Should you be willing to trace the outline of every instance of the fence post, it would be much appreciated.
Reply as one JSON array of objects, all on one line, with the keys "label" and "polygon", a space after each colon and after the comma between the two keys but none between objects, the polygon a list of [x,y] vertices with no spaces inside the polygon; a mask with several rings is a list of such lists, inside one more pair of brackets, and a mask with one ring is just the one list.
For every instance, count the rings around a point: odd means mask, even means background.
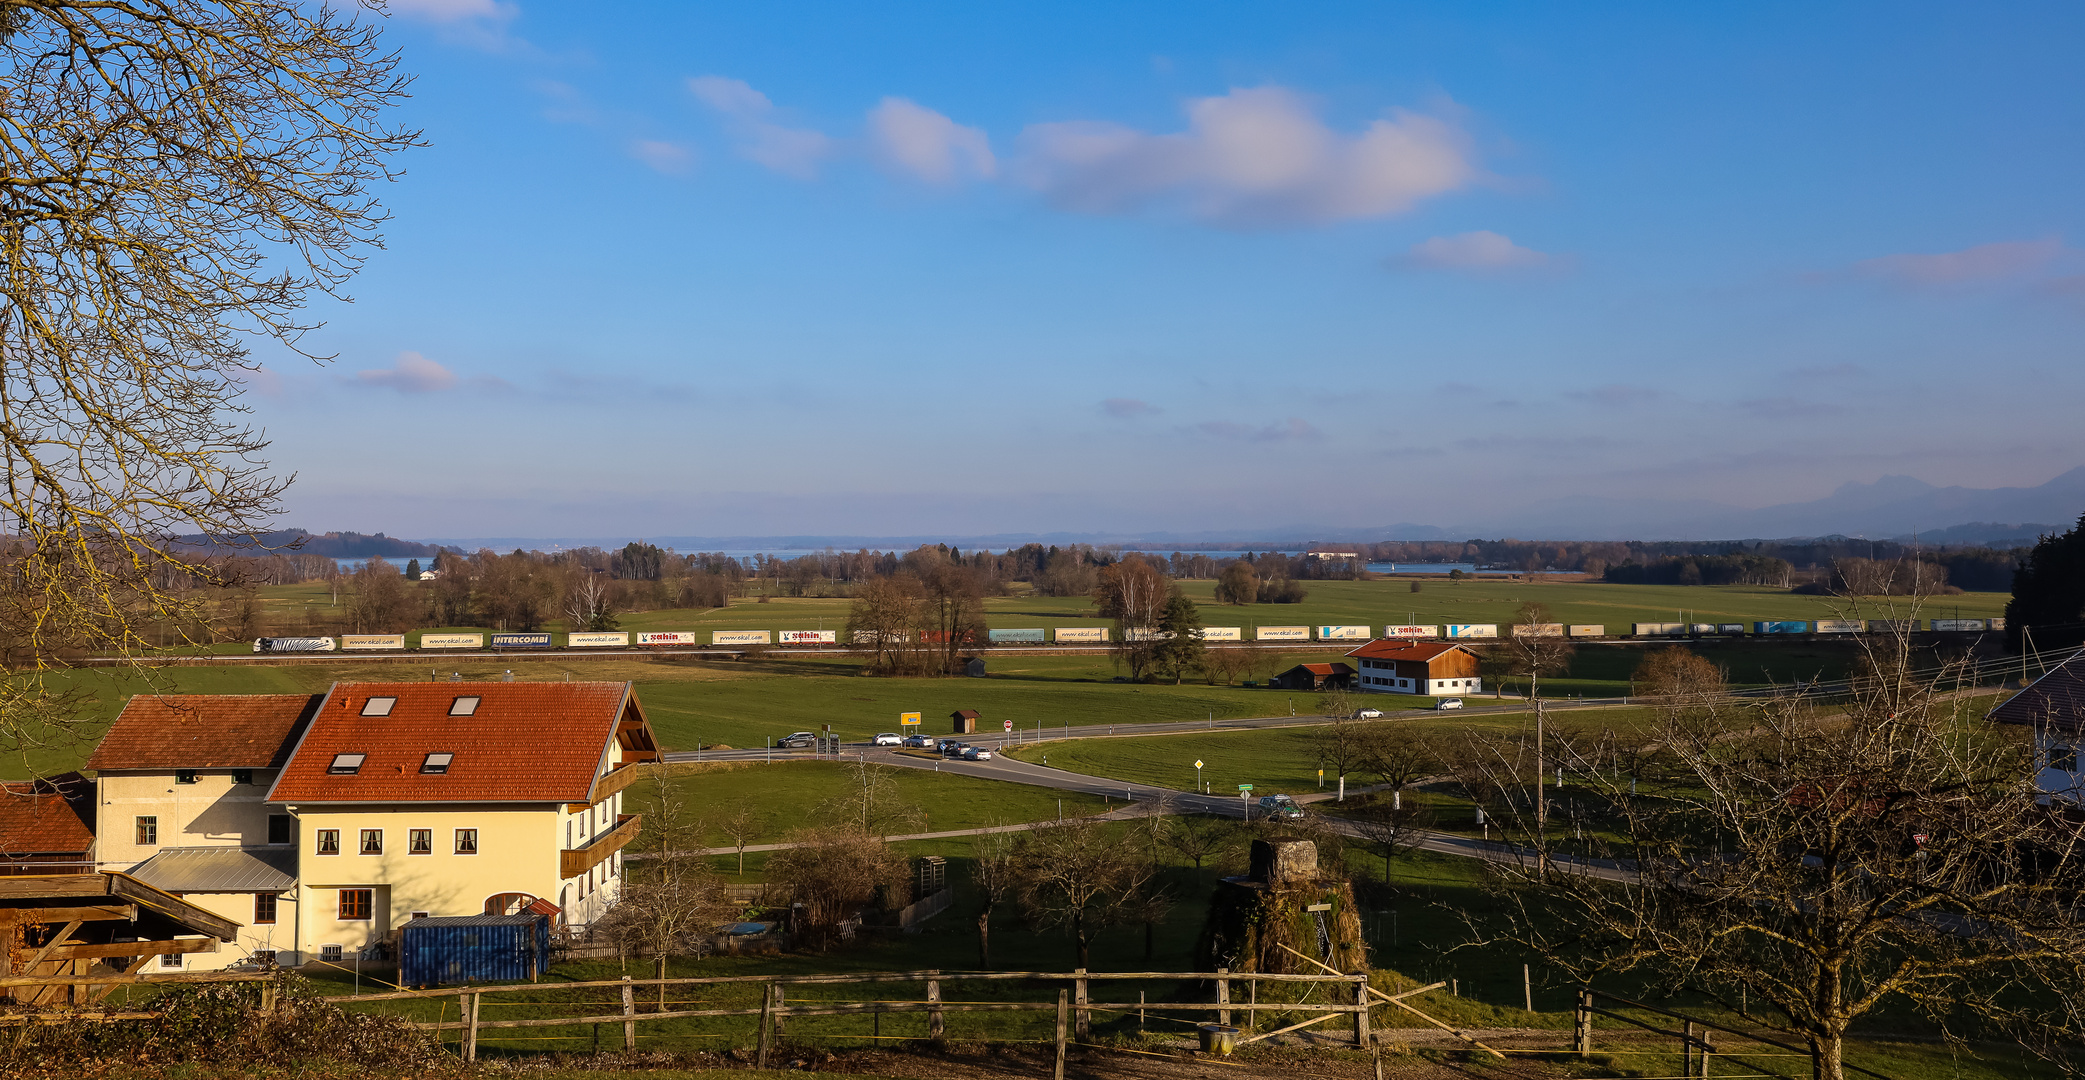
[{"label": "fence post", "polygon": [[1144,1031],[1146,1018],[1144,1006],[1146,1002],[1146,991],[1140,989],[1139,994],[1138,1027],[1139,1034]]},{"label": "fence post", "polygon": [[667,1012],[667,987],[665,981],[667,977],[667,958],[663,955],[656,957],[656,965],[657,977],[660,981],[657,990],[657,1012]]},{"label": "fence post", "polygon": [[1090,1041],[1090,1011],[1087,1007],[1090,1001],[1088,981],[1085,977],[1087,968],[1077,968],[1074,982],[1076,1011],[1075,1022],[1076,1039],[1081,1042]]},{"label": "fence post", "polygon": [[[1228,977],[1229,969],[1220,967],[1217,972],[1216,989],[1216,1004],[1226,1006],[1229,1002],[1229,981]],[[1218,1010],[1217,1023],[1226,1026],[1231,1025],[1231,1011],[1227,1008]]]},{"label": "fence post", "polygon": [[[929,1037],[939,1042],[945,1038],[945,1016],[939,1005],[942,999],[940,981],[936,979],[927,982],[927,1000],[930,1005],[928,1017],[929,1021]],[[938,974],[938,969],[931,973]]]},{"label": "fence post", "polygon": [[772,1019],[771,1028],[778,1043],[786,1035],[786,1020],[783,1014],[783,1010],[786,1004],[786,989],[781,983],[774,983],[773,988],[774,1014]]},{"label": "fence post", "polygon": [[481,995],[477,993],[465,994],[468,1014],[464,1058],[465,1062],[476,1062],[479,1016]]},{"label": "fence post", "polygon": [[260,993],[260,1012],[264,1015],[272,1014],[275,1010],[276,994],[275,981],[272,979],[261,984]]},{"label": "fence post", "polygon": [[1066,1056],[1066,1044],[1068,992],[1060,987],[1057,1006],[1054,1038],[1055,1048],[1055,1060],[1053,1080],[1064,1080]]},{"label": "fence post", "polygon": [[1574,1022],[1574,1048],[1579,1058],[1584,1058],[1592,1054],[1592,1031],[1593,1021],[1591,993],[1588,989],[1581,988],[1578,993]]},{"label": "fence post", "polygon": [[634,992],[630,976],[625,975],[621,977],[624,984],[621,988],[621,1000],[623,1019],[623,1043],[625,1052],[633,1052],[636,1048],[636,1028],[634,998]]},{"label": "fence post", "polygon": [[775,984],[771,982],[764,986],[761,1011],[759,1022],[756,1067],[762,1069],[767,1067],[771,1042],[770,1022],[772,1018]]},{"label": "fence post", "polygon": [[1692,1020],[1687,1020],[1683,1023],[1682,1032],[1682,1067],[1680,1071],[1683,1077],[1691,1077],[1695,1075],[1693,1068],[1693,1051],[1695,1039],[1694,1024]]},{"label": "fence post", "polygon": [[1356,977],[1355,986],[1355,1003],[1357,1007],[1354,1024],[1355,1042],[1357,1047],[1368,1047],[1372,1041],[1369,1008],[1370,1003],[1368,977],[1364,974]]},{"label": "fence post", "polygon": [[1243,1029],[1250,1032],[1256,1029],[1258,1013],[1256,1008],[1257,996],[1257,979],[1255,974],[1247,977],[1248,1003],[1248,1008],[1242,1024]]},{"label": "fence post", "polygon": [[1699,1051],[1699,1076],[1705,1080],[1710,1077],[1710,1056],[1713,1050],[1714,1034],[1713,1030],[1704,1029],[1701,1035]]}]

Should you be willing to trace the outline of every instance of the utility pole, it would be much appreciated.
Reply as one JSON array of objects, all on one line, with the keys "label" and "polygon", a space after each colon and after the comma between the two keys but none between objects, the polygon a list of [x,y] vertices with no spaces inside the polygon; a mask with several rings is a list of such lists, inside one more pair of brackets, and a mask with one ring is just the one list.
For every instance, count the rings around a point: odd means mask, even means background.
[{"label": "utility pole", "polygon": [[1537,725],[1536,754],[1536,815],[1538,832],[1537,845],[1538,870],[1546,875],[1547,864],[1546,845],[1546,802],[1544,794],[1544,714],[1541,700],[1537,697],[1535,701]]}]

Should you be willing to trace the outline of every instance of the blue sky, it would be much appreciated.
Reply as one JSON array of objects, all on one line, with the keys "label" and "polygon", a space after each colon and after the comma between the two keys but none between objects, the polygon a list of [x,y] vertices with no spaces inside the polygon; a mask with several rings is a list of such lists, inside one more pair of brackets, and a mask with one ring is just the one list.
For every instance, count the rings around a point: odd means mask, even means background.
[{"label": "blue sky", "polygon": [[1515,506],[1577,496],[1761,505],[1818,498],[1844,482],[1894,474],[1979,487],[2036,483],[2084,462],[2085,229],[2079,193],[2085,162],[2084,10],[2065,5],[751,4],[392,0],[389,37],[418,79],[405,117],[429,138],[382,196],[394,215],[386,241],[311,343],[338,356],[324,367],[270,355],[252,400],[280,470],[298,473],[285,522],[417,537],[989,533],[1511,522]]}]

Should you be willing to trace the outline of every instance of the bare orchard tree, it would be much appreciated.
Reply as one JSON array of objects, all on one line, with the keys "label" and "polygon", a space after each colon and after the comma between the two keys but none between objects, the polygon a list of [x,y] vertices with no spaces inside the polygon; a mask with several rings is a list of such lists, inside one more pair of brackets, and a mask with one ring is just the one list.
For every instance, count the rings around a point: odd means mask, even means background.
[{"label": "bare orchard tree", "polygon": [[1431,818],[1419,806],[1405,807],[1396,801],[1386,804],[1377,799],[1362,806],[1348,818],[1355,835],[1384,860],[1384,881],[1389,882],[1392,858],[1415,848],[1431,824]]},{"label": "bare orchard tree", "polygon": [[845,826],[804,830],[793,835],[791,845],[775,852],[766,864],[770,879],[789,888],[799,922],[797,929],[810,942],[823,948],[839,936],[841,925],[888,894],[907,885],[907,861],[882,840]]},{"label": "bare orchard tree", "polygon": [[1107,834],[1102,825],[1086,818],[1045,826],[1020,834],[1015,844],[1018,894],[1024,908],[1040,928],[1064,928],[1075,944],[1079,967],[1090,967],[1090,949],[1094,933],[1108,927],[1141,920],[1158,874],[1153,863]]},{"label": "bare orchard tree", "polygon": [[1130,553],[1119,562],[1101,569],[1094,597],[1101,616],[1114,620],[1114,641],[1112,647],[1118,659],[1127,664],[1132,679],[1141,680],[1151,667],[1164,642],[1160,636],[1171,588],[1170,581],[1154,562],[1137,553]]},{"label": "bare orchard tree", "polygon": [[1235,844],[1236,836],[1231,823],[1224,819],[1203,814],[1185,814],[1173,819],[1164,839],[1165,844],[1175,853],[1192,862],[1198,877],[1206,860],[1219,856]]},{"label": "bare orchard tree", "polygon": [[987,832],[973,837],[970,842],[973,854],[970,873],[972,886],[979,903],[977,923],[980,970],[990,970],[989,938],[991,917],[997,907],[1012,896],[1017,888],[1016,855],[1012,834],[1005,832]]},{"label": "bare orchard tree", "polygon": [[1623,868],[1615,881],[1560,862],[1546,875],[1534,866],[1506,867],[1521,934],[1579,981],[1629,972],[1699,994],[1808,1044],[1816,1077],[1841,1080],[1846,1032],[1859,1019],[1882,1009],[1916,1010],[1950,1039],[1998,1026],[2025,1037],[2076,1039],[2081,1031],[2076,989],[2085,978],[2085,925],[2080,916],[2085,864],[2085,826],[2037,804],[2030,749],[1985,730],[1967,705],[1947,694],[1956,672],[1920,670],[1907,630],[1868,640],[1866,661],[1844,699],[1826,702],[1790,694],[1756,709],[1689,713],[1668,718],[1660,737],[1673,775],[1637,795],[1604,760],[1577,760],[1572,768],[1612,811],[1606,826],[1623,839],[1593,849]]},{"label": "bare orchard tree", "polygon": [[1545,676],[1558,675],[1567,670],[1575,652],[1561,625],[1553,621],[1553,617],[1546,605],[1531,601],[1520,605],[1510,629],[1511,635],[1505,646],[1509,672],[1527,679],[1530,699],[1539,699],[1540,680]]},{"label": "bare orchard tree", "polygon": [[1308,737],[1316,753],[1319,768],[1331,770],[1337,777],[1339,799],[1343,801],[1346,775],[1363,767],[1370,755],[1370,747],[1382,734],[1380,725],[1355,719],[1351,715],[1350,703],[1342,692],[1327,695],[1321,701],[1331,700],[1332,704],[1320,709],[1334,709],[1327,723],[1313,727]]},{"label": "bare orchard tree", "polygon": [[740,908],[726,896],[722,883],[702,853],[707,829],[688,809],[683,785],[661,774],[645,812],[643,849],[625,855],[630,873],[616,902],[594,926],[594,933],[606,935],[625,956],[646,953],[659,956],[680,955],[700,946],[702,939],[739,915]]},{"label": "bare orchard tree", "polygon": [[913,674],[914,652],[908,647],[920,603],[917,578],[878,577],[870,579],[861,586],[851,607],[846,629],[852,652],[863,659],[869,674],[896,675]]},{"label": "bare orchard tree", "polygon": [[770,825],[768,817],[747,804],[741,804],[715,820],[717,828],[734,846],[737,857],[737,874],[742,877],[745,871],[745,853],[748,846],[765,834]]},{"label": "bare orchard tree", "polygon": [[4,627],[25,669],[0,681],[0,743],[16,749],[68,731],[79,719],[55,705],[39,673],[63,650],[84,649],[133,656],[148,649],[147,626],[200,627],[210,597],[179,585],[216,582],[215,571],[184,553],[179,536],[246,537],[276,512],[286,481],[271,477],[260,456],[267,441],[241,420],[241,379],[255,367],[248,343],[265,339],[294,348],[311,326],[297,314],[312,292],[336,295],[375,243],[384,214],[369,189],[392,176],[390,158],[418,137],[387,125],[386,114],[406,93],[394,56],[381,51],[375,22],[298,0],[8,0],[0,5],[0,455],[6,460],[0,515],[11,541],[4,553]]},{"label": "bare orchard tree", "polygon": [[846,766],[847,786],[842,792],[819,806],[813,815],[817,821],[839,824],[868,836],[881,837],[924,826],[926,818],[922,808],[904,797],[897,782],[898,770],[890,766],[862,761]]},{"label": "bare orchard tree", "polygon": [[1366,743],[1361,767],[1363,771],[1374,774],[1391,789],[1391,808],[1403,810],[1402,793],[1406,788],[1442,770],[1442,758],[1431,738],[1421,733],[1399,728],[1380,727]]}]

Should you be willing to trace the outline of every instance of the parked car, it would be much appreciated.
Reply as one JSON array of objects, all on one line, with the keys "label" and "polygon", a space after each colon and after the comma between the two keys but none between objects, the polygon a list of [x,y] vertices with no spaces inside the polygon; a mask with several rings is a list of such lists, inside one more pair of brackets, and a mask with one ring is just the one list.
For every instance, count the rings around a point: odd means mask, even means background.
[{"label": "parked car", "polygon": [[911,748],[924,748],[931,749],[936,745],[936,738],[920,734],[916,734],[906,737],[901,745]]},{"label": "parked car", "polygon": [[1291,797],[1285,794],[1277,794],[1262,797],[1257,801],[1262,814],[1285,819],[1299,819],[1305,816],[1303,809],[1293,801]]},{"label": "parked car", "polygon": [[779,739],[776,744],[780,748],[790,749],[799,748],[809,748],[815,745],[817,741],[817,735],[808,731],[799,731]]},{"label": "parked car", "polygon": [[993,754],[988,748],[972,746],[965,748],[961,755],[964,760],[979,761],[985,761],[992,760]]},{"label": "parked car", "polygon": [[1372,708],[1362,708],[1353,713],[1352,719],[1374,719],[1383,717],[1384,713],[1381,710]]},{"label": "parked car", "polygon": [[880,746],[900,746],[903,742],[901,736],[896,733],[877,733],[873,739],[873,745]]},{"label": "parked car", "polygon": [[936,746],[937,751],[945,756],[958,756],[967,745],[957,740],[951,739],[942,739]]},{"label": "parked car", "polygon": [[1461,709],[1465,706],[1463,699],[1457,698],[1443,698],[1438,701],[1435,707],[1437,711],[1443,711]]}]

